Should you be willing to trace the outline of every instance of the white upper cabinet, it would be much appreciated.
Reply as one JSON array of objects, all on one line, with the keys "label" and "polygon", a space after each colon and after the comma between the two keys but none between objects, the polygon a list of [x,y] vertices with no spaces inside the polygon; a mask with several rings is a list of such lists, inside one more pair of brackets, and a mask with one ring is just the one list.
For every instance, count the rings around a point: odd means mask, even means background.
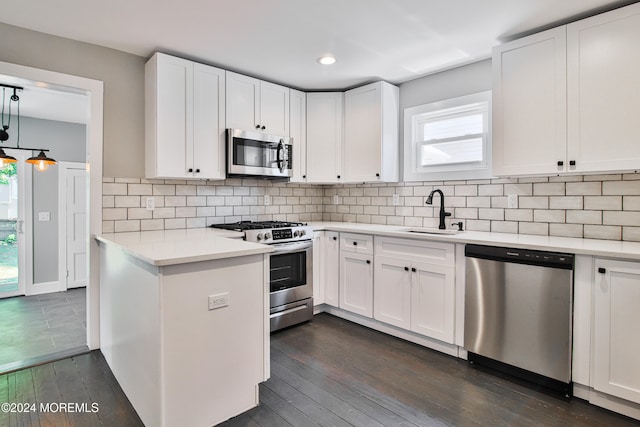
[{"label": "white upper cabinet", "polygon": [[637,119],[640,115],[640,50],[636,47],[640,36],[640,3],[627,6],[495,47],[493,55],[494,94],[493,111],[493,170],[495,175],[500,176],[570,173],[613,172],[637,170],[640,163],[640,129],[637,125]]},{"label": "white upper cabinet", "polygon": [[307,143],[306,150],[307,168],[306,179],[308,183],[332,183],[343,182],[342,175],[343,107],[343,92],[319,92],[317,93],[307,93]]},{"label": "white upper cabinet", "polygon": [[385,82],[377,82],[350,90],[345,93],[344,128],[344,178],[340,182],[373,182],[378,181],[397,182],[399,178],[399,89],[395,86]]},{"label": "white upper cabinet", "polygon": [[256,130],[274,135],[289,136],[289,88],[228,71],[226,75],[227,92],[226,97],[227,121],[227,128],[234,128],[246,130]]},{"label": "white upper cabinet", "polygon": [[293,175],[290,182],[295,182],[302,183],[306,182],[306,144],[306,93],[291,89],[290,92],[290,132],[289,134],[292,139],[293,149],[292,153],[293,157],[292,163]]},{"label": "white upper cabinet", "polygon": [[493,173],[498,176],[537,174],[550,174],[564,171],[566,152],[566,34],[565,27],[560,27],[520,39],[495,47],[493,51],[493,149]]},{"label": "white upper cabinet", "polygon": [[145,174],[147,178],[172,178],[225,179],[224,153],[225,147],[225,74],[223,70],[164,54],[156,53],[145,65]]},{"label": "white upper cabinet", "polygon": [[640,115],[640,50],[637,45],[640,38],[640,3],[572,23],[567,26],[568,78],[568,154],[569,161],[575,161],[575,170],[584,172],[637,170],[640,166],[640,127],[637,122]]}]

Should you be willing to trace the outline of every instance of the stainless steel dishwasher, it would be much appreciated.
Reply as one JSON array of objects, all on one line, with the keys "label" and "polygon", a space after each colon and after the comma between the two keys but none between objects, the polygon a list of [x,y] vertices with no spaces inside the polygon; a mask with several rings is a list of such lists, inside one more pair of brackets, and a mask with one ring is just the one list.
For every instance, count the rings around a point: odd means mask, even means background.
[{"label": "stainless steel dishwasher", "polygon": [[571,396],[572,309],[574,256],[569,254],[467,244],[465,249],[466,265],[464,347],[468,352],[469,361],[496,369]]}]

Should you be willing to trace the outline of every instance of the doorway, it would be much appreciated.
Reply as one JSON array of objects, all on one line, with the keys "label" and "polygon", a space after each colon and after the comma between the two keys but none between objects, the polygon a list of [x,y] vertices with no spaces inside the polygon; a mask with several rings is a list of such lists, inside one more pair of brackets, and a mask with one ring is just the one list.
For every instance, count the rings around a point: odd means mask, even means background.
[{"label": "doorway", "polygon": [[[8,322],[2,325],[3,332],[11,328],[18,330],[18,335],[26,336],[27,332],[23,328],[28,321],[26,313],[44,309],[45,304],[53,303],[59,311],[58,315],[71,310],[83,318],[84,330],[81,343],[83,348],[95,349],[99,347],[99,336],[98,261],[97,243],[88,238],[91,233],[98,234],[101,230],[102,132],[102,82],[69,75],[0,62],[0,78],[5,82],[26,87],[45,88],[62,93],[82,94],[85,98],[87,106],[86,110],[87,123],[84,132],[84,177],[75,179],[84,179],[84,209],[75,209],[74,214],[84,215],[84,221],[76,215],[77,220],[74,226],[84,228],[85,233],[81,243],[85,250],[72,250],[76,264],[73,269],[77,276],[85,274],[84,288],[69,289],[75,295],[67,294],[63,301],[52,302],[55,296],[61,296],[60,287],[71,288],[79,285],[78,281],[70,286],[68,280],[58,280],[58,276],[66,276],[67,267],[55,270],[55,280],[39,278],[32,280],[46,269],[36,267],[36,274],[32,271],[31,283],[52,285],[54,281],[57,286],[54,292],[46,292],[43,287],[35,291],[28,288],[29,279],[20,284],[21,279],[28,279],[29,268],[20,267],[21,259],[26,261],[29,243],[35,247],[33,235],[29,240],[24,233],[25,243],[20,245],[21,231],[28,219],[10,218],[7,210],[7,229],[14,232],[4,238],[0,229],[0,241],[12,245],[13,255],[22,248],[26,250],[25,255],[7,269],[5,287],[18,294],[38,294],[25,297],[37,302],[29,307],[22,303],[18,304],[18,298],[7,299],[23,310]],[[33,208],[36,210],[24,209],[25,214],[31,212],[33,223],[45,223],[58,216],[58,210]],[[53,260],[57,267],[62,265],[62,257],[58,258],[58,240],[56,246],[49,254],[51,259],[42,258],[44,263]],[[47,327],[55,326],[52,320],[46,319]],[[55,148],[50,152],[55,159]],[[10,275],[15,279],[11,285]],[[34,364],[42,361],[30,360]],[[15,233],[15,238],[8,236]],[[69,225],[65,220],[65,228]],[[39,243],[37,248],[43,248]]]}]

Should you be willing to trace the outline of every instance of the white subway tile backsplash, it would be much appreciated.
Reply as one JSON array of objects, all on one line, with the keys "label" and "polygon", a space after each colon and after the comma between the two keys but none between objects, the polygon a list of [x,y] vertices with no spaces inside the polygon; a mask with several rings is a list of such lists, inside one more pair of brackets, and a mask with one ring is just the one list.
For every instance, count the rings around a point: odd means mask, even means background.
[{"label": "white subway tile backsplash", "polygon": [[529,183],[520,183],[518,184],[504,184],[504,195],[515,194],[519,196],[533,196],[533,184]]},{"label": "white subway tile backsplash", "polygon": [[536,196],[564,195],[565,195],[565,183],[533,183],[533,194]]},{"label": "white subway tile backsplash", "polygon": [[454,194],[457,196],[477,196],[478,194],[478,186],[476,185],[456,185],[455,187]]},{"label": "white subway tile backsplash", "polygon": [[491,197],[477,196],[479,197],[472,197],[466,198],[466,201],[467,207],[478,208],[487,208],[491,207]]},{"label": "white subway tile backsplash", "polygon": [[640,242],[640,227],[623,227],[623,233],[622,231],[623,236],[622,239],[626,241],[629,241]]},{"label": "white subway tile backsplash", "polygon": [[518,198],[518,204],[519,208],[540,209],[549,209],[549,198],[542,196],[535,196],[531,197],[527,196],[522,196]]},{"label": "white subway tile backsplash", "polygon": [[509,221],[491,221],[491,232],[508,233],[518,233],[518,223]]},{"label": "white subway tile backsplash", "polygon": [[102,233],[110,233],[114,232],[114,221],[104,221],[103,219],[102,224]]},{"label": "white subway tile backsplash", "polygon": [[132,209],[127,209],[127,219],[133,220],[138,219],[151,219],[152,217],[152,211],[148,210],[145,208],[130,208]]},{"label": "white subway tile backsplash", "polygon": [[102,219],[106,221],[109,220],[127,220],[127,208],[103,208],[103,214]]},{"label": "white subway tile backsplash", "polygon": [[186,206],[186,196],[165,196],[165,207],[171,207]]},{"label": "white subway tile backsplash", "polygon": [[544,235],[549,235],[549,224],[545,223],[527,222],[520,222],[518,230],[519,234]]},{"label": "white subway tile backsplash", "polygon": [[627,211],[639,211],[640,209],[640,196],[623,196],[623,210]]},{"label": "white subway tile backsplash", "polygon": [[140,220],[118,220],[114,222],[114,232],[131,232],[140,231]]},{"label": "white subway tile backsplash", "polygon": [[602,195],[636,195],[640,193],[640,182],[635,180],[631,181],[610,181],[602,183]]},{"label": "white subway tile backsplash", "polygon": [[505,221],[533,221],[533,209],[505,209]]},{"label": "white subway tile backsplash", "polygon": [[566,222],[576,224],[602,224],[602,211],[592,210],[594,211],[586,210],[572,210],[566,212]]},{"label": "white subway tile backsplash", "polygon": [[565,210],[534,210],[534,222],[545,223],[543,222],[554,223],[565,223]]},{"label": "white subway tile backsplash", "polygon": [[152,195],[152,185],[150,184],[135,184],[131,183],[133,184],[128,184],[128,194],[131,195]]},{"label": "white subway tile backsplash", "polygon": [[634,226],[640,226],[640,212],[632,211],[603,211],[603,225],[611,225]]},{"label": "white subway tile backsplash", "polygon": [[128,195],[127,187],[127,183],[103,183],[103,195]]},{"label": "white subway tile backsplash", "polygon": [[111,195],[107,196],[103,195],[102,198],[102,208],[114,208],[115,206],[115,196]]},{"label": "white subway tile backsplash", "polygon": [[504,209],[498,208],[478,208],[478,219],[484,220],[503,221],[504,219]]},{"label": "white subway tile backsplash", "polygon": [[175,194],[179,196],[193,196],[197,195],[197,186],[195,185],[176,185]]},{"label": "white subway tile backsplash", "polygon": [[168,218],[175,218],[175,207],[165,207],[163,208],[157,208],[152,211],[153,213],[153,217],[154,219],[163,218],[161,219]]},{"label": "white subway tile backsplash", "polygon": [[176,207],[175,212],[176,217],[183,217],[187,218],[192,217],[196,217],[197,215],[197,211],[196,207]]},{"label": "white subway tile backsplash", "polygon": [[141,220],[140,223],[140,227],[141,231],[162,230],[164,229],[164,220],[162,219],[148,219],[146,220]]},{"label": "white subway tile backsplash", "polygon": [[141,206],[141,200],[140,196],[115,196],[114,198],[115,208],[137,208]]},{"label": "white subway tile backsplash", "polygon": [[583,224],[570,224],[551,223],[549,226],[549,236],[568,237],[572,237],[581,238],[583,235]]},{"label": "white subway tile backsplash", "polygon": [[584,196],[584,209],[593,210],[622,210],[622,196]]},{"label": "white subway tile backsplash", "polygon": [[594,225],[584,225],[584,238],[598,239],[613,240],[620,240],[622,236],[622,227],[618,226]]},{"label": "white subway tile backsplash", "polygon": [[590,196],[602,194],[602,182],[571,182],[566,184],[566,196],[579,195]]},{"label": "white subway tile backsplash", "polygon": [[503,196],[503,184],[487,184],[485,185],[478,185],[478,196]]},{"label": "white subway tile backsplash", "polygon": [[466,229],[472,231],[483,231],[490,232],[491,230],[491,221],[485,220],[466,220],[465,223]]},{"label": "white subway tile backsplash", "polygon": [[583,198],[579,196],[549,196],[549,209],[565,209],[578,210],[583,209]]},{"label": "white subway tile backsplash", "polygon": [[187,196],[186,199],[186,205],[189,206],[207,206],[207,197],[205,196]]},{"label": "white subway tile backsplash", "polygon": [[154,183],[152,192],[154,196],[155,195],[170,196],[175,195],[175,185],[159,184],[155,184]]},{"label": "white subway tile backsplash", "polygon": [[186,219],[184,218],[174,218],[172,219],[165,219],[164,224],[165,222],[165,229],[182,229],[186,228]]}]

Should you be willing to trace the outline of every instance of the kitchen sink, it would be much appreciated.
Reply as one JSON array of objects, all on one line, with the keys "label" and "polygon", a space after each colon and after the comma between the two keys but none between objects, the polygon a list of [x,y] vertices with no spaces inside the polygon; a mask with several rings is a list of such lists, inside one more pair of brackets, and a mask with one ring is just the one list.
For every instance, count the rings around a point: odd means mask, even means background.
[{"label": "kitchen sink", "polygon": [[402,231],[414,233],[428,234],[441,235],[454,235],[460,233],[460,231],[452,229],[448,229],[428,228],[409,228]]}]

